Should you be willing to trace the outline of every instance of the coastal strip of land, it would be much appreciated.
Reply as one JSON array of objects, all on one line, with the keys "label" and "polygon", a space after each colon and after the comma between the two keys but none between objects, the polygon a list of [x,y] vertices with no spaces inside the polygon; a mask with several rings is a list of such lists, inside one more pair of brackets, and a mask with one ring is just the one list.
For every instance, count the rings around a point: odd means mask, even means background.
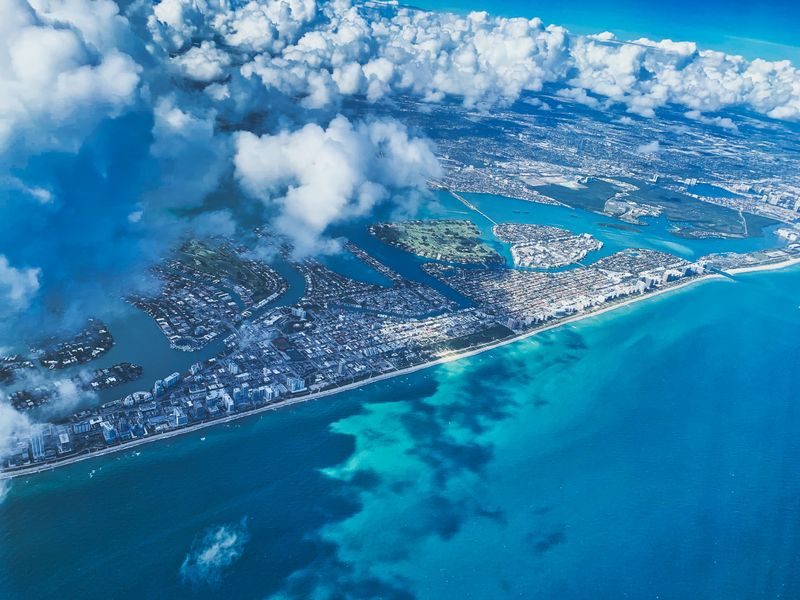
[{"label": "coastal strip of land", "polygon": [[735,275],[753,272],[770,271],[778,270],[790,267],[800,263],[800,258],[794,258],[783,261],[774,263],[770,263],[758,265],[730,268],[726,270],[726,274]]},{"label": "coastal strip of land", "polygon": [[[294,397],[245,412],[232,414],[221,418],[199,423],[153,436],[149,436],[81,455],[77,455],[54,462],[0,472],[0,480],[22,477],[53,470],[57,468],[131,449],[153,442],[160,441],[267,412],[356,389],[381,381],[409,374],[438,365],[473,356],[529,338],[582,320],[600,315],[645,300],[702,282],[717,279],[726,279],[722,274],[712,273],[676,282],[652,292],[611,302],[604,306],[562,319],[505,339],[493,342],[463,351],[455,351],[437,359],[334,388],[302,396]],[[772,271],[786,268],[800,264],[800,257],[776,263],[743,267],[729,270],[729,274],[741,274],[751,272]]]}]

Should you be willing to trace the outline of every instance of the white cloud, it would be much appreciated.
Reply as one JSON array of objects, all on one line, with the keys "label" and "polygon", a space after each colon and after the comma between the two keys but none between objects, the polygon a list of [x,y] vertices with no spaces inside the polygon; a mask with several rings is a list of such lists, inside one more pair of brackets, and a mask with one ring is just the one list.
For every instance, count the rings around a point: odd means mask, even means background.
[{"label": "white cloud", "polygon": [[74,380],[66,378],[57,378],[53,383],[55,390],[55,398],[49,405],[50,412],[60,411],[62,415],[72,412],[81,402],[85,402],[90,398],[95,397],[94,393],[88,393],[80,387]]},{"label": "white cloud", "polygon": [[439,175],[439,165],[429,145],[421,139],[410,137],[405,128],[396,121],[388,119],[354,123],[340,115],[332,120],[326,129],[313,123],[295,131],[284,131],[276,135],[257,136],[248,132],[240,132],[236,138],[235,168],[237,178],[248,193],[279,211],[275,224],[279,232],[292,238],[298,252],[303,254],[319,249],[319,241],[328,226],[341,220],[368,214],[375,205],[394,195],[400,197],[424,192],[427,179]]},{"label": "white cloud", "polygon": [[[23,439],[30,434],[30,430],[32,425],[27,416],[19,412],[12,407],[4,393],[0,389],[0,457],[7,456],[10,451],[14,448],[17,438]],[[0,503],[4,498],[4,494],[8,491],[0,486]]]},{"label": "white cloud", "polygon": [[15,190],[21,192],[26,196],[42,204],[49,204],[53,202],[54,196],[51,191],[43,187],[35,185],[29,185],[19,178],[14,176],[8,176],[0,180],[0,189],[5,188],[9,190]]},{"label": "white cloud", "polygon": [[254,51],[279,51],[289,42],[295,40],[302,28],[316,16],[317,0],[268,0],[259,2],[254,0],[242,5],[222,0],[162,0],[154,6],[149,26],[153,36],[172,50],[184,48],[192,41],[198,38],[210,39],[219,36],[230,46],[245,47]]},{"label": "white cloud", "polygon": [[391,94],[411,93],[434,103],[449,95],[461,98],[466,105],[485,107],[513,102],[525,91],[538,91],[548,82],[561,89],[561,95],[598,108],[598,97],[623,104],[630,112],[651,118],[660,107],[673,103],[695,112],[711,113],[730,106],[742,106],[778,119],[800,119],[800,73],[788,62],[751,61],[717,52],[699,50],[694,43],[640,39],[626,44],[607,31],[593,36],[573,36],[561,27],[544,25],[539,19],[501,18],[478,12],[463,16],[403,9],[370,8],[344,0],[269,0],[234,3],[227,0],[163,0],[154,5],[135,5],[147,22],[147,30],[135,30],[111,0],[0,0],[4,20],[0,27],[0,84],[5,92],[0,100],[0,148],[19,140],[28,145],[76,148],[83,134],[104,117],[116,115],[133,104],[141,77],[154,78],[154,87],[165,86],[156,63],[148,76],[123,50],[137,34],[153,37],[137,41],[153,50],[153,58],[191,81],[209,85],[206,101],[246,111],[265,102],[252,85],[299,102],[308,109],[336,108],[343,96],[362,94],[373,102]]},{"label": "white cloud", "polygon": [[212,585],[219,582],[225,570],[234,564],[243,555],[245,546],[249,537],[244,519],[241,523],[221,526],[210,530],[194,542],[190,551],[186,556],[180,568],[180,575],[185,582],[196,585]]},{"label": "white cloud", "polygon": [[128,20],[119,14],[119,6],[112,0],[28,0],[29,5],[33,8],[42,24],[55,28],[66,26],[79,33],[84,43],[101,54],[118,48],[132,38]]},{"label": "white cloud", "polygon": [[225,68],[231,64],[231,57],[225,52],[216,47],[213,42],[203,41],[201,44],[174,58],[173,62],[188,79],[206,83],[221,79],[225,76]]},{"label": "white cloud", "polygon": [[107,0],[86,1],[82,0],[38,0],[31,5],[23,0],[0,0],[0,41],[0,87],[3,91],[0,101],[0,150],[5,150],[15,143],[15,152],[21,146],[33,149],[74,149],[86,133],[103,118],[117,114],[132,103],[139,81],[140,68],[131,57],[114,47],[113,34],[125,28],[127,21],[118,15],[116,4]]},{"label": "white cloud", "polygon": [[[0,456],[6,456],[17,450],[17,440],[23,440],[29,437],[32,425],[28,418],[4,402],[0,401]],[[0,488],[0,503],[3,499],[7,489]]]},{"label": "white cloud", "polygon": [[11,265],[5,255],[0,254],[0,300],[3,308],[0,308],[0,314],[7,314],[26,308],[39,290],[41,270],[37,268],[16,268]]},{"label": "white cloud", "polygon": [[569,99],[580,104],[594,108],[598,107],[601,103],[594,97],[588,95],[585,89],[581,88],[567,88],[558,91],[558,96],[562,98]]},{"label": "white cloud", "polygon": [[570,53],[579,73],[568,83],[627,105],[630,111],[645,116],[653,116],[655,110],[668,104],[683,106],[695,111],[712,112],[733,106],[743,106],[770,117],[795,120],[800,119],[800,72],[788,62],[748,61],[744,58],[713,51],[699,51],[694,43],[665,40],[658,42],[642,39],[629,43],[611,43],[578,37]]},{"label": "white cloud", "polygon": [[660,151],[660,144],[658,140],[654,140],[654,141],[641,145],[636,148],[636,153],[642,155],[657,155]]},{"label": "white cloud", "polygon": [[480,12],[462,16],[405,9],[369,9],[341,0],[317,3],[307,0],[287,3],[267,2],[235,7],[224,2],[214,3],[164,0],[155,8],[157,27],[151,23],[157,38],[170,39],[181,48],[194,36],[207,40],[223,38],[237,56],[231,68],[247,77],[257,77],[266,88],[288,95],[305,97],[307,106],[317,108],[337,102],[340,95],[365,94],[372,102],[392,93],[412,93],[435,103],[448,95],[461,97],[467,106],[488,106],[513,102],[525,91],[539,91],[546,82],[560,86],[567,95],[589,104],[591,94],[624,104],[633,113],[652,118],[657,109],[671,103],[710,113],[729,106],[744,106],[775,118],[800,119],[800,73],[788,62],[747,61],[741,57],[699,50],[693,42],[639,40],[622,42],[609,32],[588,36],[573,36],[559,26],[544,26],[540,19],[498,18]]},{"label": "white cloud", "polygon": [[724,129],[728,129],[732,131],[738,131],[738,127],[733,121],[733,120],[727,117],[708,117],[699,112],[701,111],[693,110],[691,111],[687,111],[684,116],[685,116],[689,119],[694,120],[707,125],[715,125]]},{"label": "white cloud", "polygon": [[36,419],[41,422],[53,419],[59,419],[71,414],[77,409],[97,402],[97,393],[85,386],[94,378],[94,368],[84,368],[67,376],[62,373],[44,370],[28,369],[16,371],[12,388],[4,390],[0,389],[0,458],[7,452],[9,442],[16,437],[25,440],[28,433],[28,428],[34,424],[27,414],[16,411],[10,403],[11,390],[41,390],[47,393],[47,401],[35,411]]}]

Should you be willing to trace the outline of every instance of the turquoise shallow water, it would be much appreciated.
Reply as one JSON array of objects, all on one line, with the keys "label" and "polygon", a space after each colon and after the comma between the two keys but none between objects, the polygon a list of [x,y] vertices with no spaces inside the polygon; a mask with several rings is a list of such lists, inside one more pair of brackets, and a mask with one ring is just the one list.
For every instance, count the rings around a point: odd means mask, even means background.
[{"label": "turquoise shallow water", "polygon": [[800,327],[800,269],[707,282],[587,320],[488,353],[323,400],[68,467],[12,484],[0,508],[0,598],[217,598],[319,597],[408,598],[800,598],[800,453],[797,364]]}]

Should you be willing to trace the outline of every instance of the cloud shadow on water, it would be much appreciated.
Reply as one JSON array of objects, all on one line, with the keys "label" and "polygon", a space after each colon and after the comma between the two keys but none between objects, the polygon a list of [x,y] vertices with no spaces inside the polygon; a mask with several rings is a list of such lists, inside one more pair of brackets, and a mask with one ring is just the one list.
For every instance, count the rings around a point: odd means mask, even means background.
[{"label": "cloud shadow on water", "polygon": [[[389,394],[376,393],[362,412],[335,423],[333,431],[354,437],[355,451],[349,460],[326,472],[339,483],[342,496],[357,498],[358,510],[339,521],[332,521],[319,530],[315,547],[327,549],[310,564],[292,574],[277,597],[304,598],[319,594],[325,597],[377,597],[405,599],[413,596],[413,586],[403,578],[403,565],[415,562],[419,545],[432,538],[446,541],[458,536],[468,522],[480,519],[502,528],[510,526],[505,509],[486,498],[481,483],[495,452],[494,434],[499,424],[518,414],[526,406],[539,407],[549,402],[542,397],[525,393],[533,378],[547,368],[563,369],[554,355],[569,351],[569,362],[579,359],[586,345],[581,335],[571,334],[563,346],[558,339],[538,353],[521,353],[510,347],[495,354],[444,366],[419,377],[421,383],[396,381],[393,385],[403,397],[393,394],[391,403],[384,400]],[[540,555],[566,540],[563,528],[531,534],[526,542]]]}]

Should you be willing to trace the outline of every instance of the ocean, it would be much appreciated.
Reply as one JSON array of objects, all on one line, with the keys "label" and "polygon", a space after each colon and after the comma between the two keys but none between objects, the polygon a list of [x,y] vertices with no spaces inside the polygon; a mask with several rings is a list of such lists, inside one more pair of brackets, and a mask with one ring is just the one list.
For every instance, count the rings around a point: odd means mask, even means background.
[{"label": "ocean", "polygon": [[9,484],[0,507],[0,597],[5,598],[351,598],[759,599],[800,597],[800,381],[797,376],[800,339],[800,268],[702,282],[475,356],[349,392],[84,462]]}]

